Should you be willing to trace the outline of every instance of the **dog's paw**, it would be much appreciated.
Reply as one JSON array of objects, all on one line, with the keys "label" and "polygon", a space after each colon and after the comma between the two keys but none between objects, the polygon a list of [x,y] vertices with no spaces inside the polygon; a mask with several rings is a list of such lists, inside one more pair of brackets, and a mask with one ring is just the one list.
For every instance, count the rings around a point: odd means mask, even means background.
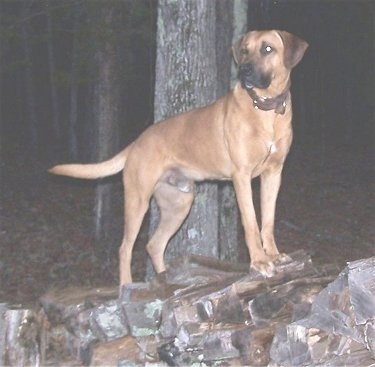
[{"label": "dog's paw", "polygon": [[284,253],[281,253],[274,257],[276,258],[273,260],[277,263],[282,263],[280,264],[288,263],[294,260],[288,255]]},{"label": "dog's paw", "polygon": [[252,262],[250,268],[260,273],[265,277],[272,277],[275,273],[275,266],[273,262],[271,261],[254,261],[256,262]]}]

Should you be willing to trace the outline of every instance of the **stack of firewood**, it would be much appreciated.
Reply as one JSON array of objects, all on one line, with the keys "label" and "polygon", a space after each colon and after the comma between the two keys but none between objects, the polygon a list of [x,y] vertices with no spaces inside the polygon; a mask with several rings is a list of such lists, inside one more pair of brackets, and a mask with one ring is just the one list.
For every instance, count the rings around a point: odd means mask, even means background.
[{"label": "stack of firewood", "polygon": [[375,364],[375,258],[351,262],[337,277],[338,271],[334,266],[314,266],[306,252],[291,253],[291,261],[278,265],[275,276],[266,279],[255,273],[248,273],[245,265],[233,264],[199,256],[186,257],[175,263],[167,274],[156,277],[147,283],[136,283],[123,287],[120,297],[115,289],[69,289],[50,292],[41,299],[41,309],[16,308],[0,303],[0,365],[80,365],[152,366],[181,365],[252,365],[289,366],[320,365],[329,366],[344,365],[359,366]]}]

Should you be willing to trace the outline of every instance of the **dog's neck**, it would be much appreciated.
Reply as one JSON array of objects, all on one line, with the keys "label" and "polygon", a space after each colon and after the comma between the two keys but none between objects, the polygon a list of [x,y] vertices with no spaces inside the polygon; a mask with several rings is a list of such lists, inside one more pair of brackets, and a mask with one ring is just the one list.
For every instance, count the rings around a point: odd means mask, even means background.
[{"label": "dog's neck", "polygon": [[287,86],[281,94],[275,97],[264,97],[260,96],[252,89],[246,90],[253,102],[253,106],[257,109],[261,110],[266,111],[274,110],[276,114],[284,114],[286,109],[286,101],[288,97],[289,93],[290,84],[289,82]]}]

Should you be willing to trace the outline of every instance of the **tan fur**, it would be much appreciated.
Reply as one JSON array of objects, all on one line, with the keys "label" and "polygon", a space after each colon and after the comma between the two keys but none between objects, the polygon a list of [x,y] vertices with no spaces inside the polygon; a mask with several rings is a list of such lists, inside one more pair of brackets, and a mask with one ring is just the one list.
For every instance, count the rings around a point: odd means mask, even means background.
[{"label": "tan fur", "polygon": [[108,160],[100,163],[94,164],[69,164],[59,165],[52,168],[48,170],[51,174],[62,175],[78,178],[87,179],[96,179],[112,175],[122,171],[125,166],[127,155],[129,150],[130,149],[126,148],[115,156]]},{"label": "tan fur", "polygon": [[[251,266],[265,275],[273,274],[275,259],[283,259],[276,246],[273,231],[276,200],[281,180],[281,171],[292,140],[292,115],[290,94],[287,96],[285,114],[256,109],[246,90],[238,83],[231,92],[211,105],[172,117],[149,127],[130,145],[112,159],[98,164],[80,165],[63,165],[52,168],[51,173],[89,179],[103,177],[123,170],[124,192],[125,196],[124,235],[120,251],[120,283],[124,284],[132,281],[130,268],[132,250],[151,197],[155,197],[160,209],[161,215],[159,226],[147,245],[147,249],[157,273],[165,271],[163,256],[169,239],[178,229],[188,214],[194,198],[194,181],[209,180],[232,180],[234,185],[251,259]],[[272,81],[266,89],[253,88],[258,95],[269,98],[275,97],[283,92],[288,86],[291,68],[300,61],[307,46],[305,42],[287,32],[273,31],[254,32],[247,33],[234,48],[235,59],[239,65],[251,62],[262,72],[272,75]],[[262,228],[259,232],[252,198],[251,178],[261,175],[261,216]],[[274,52],[266,57],[258,51],[265,43],[272,45]]]}]

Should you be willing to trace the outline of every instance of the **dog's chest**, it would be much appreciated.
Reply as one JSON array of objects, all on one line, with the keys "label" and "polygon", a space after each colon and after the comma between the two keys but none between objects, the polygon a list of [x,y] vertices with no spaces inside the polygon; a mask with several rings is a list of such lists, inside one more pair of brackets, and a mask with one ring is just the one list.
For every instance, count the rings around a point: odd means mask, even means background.
[{"label": "dog's chest", "polygon": [[268,141],[267,144],[268,155],[270,155],[274,154],[277,150],[277,149],[276,145],[274,141]]},{"label": "dog's chest", "polygon": [[259,125],[257,130],[253,136],[254,140],[254,154],[256,151],[256,157],[254,157],[257,163],[256,168],[257,171],[262,171],[271,165],[280,161],[283,161],[289,149],[291,141],[291,129],[286,128],[288,124],[282,124],[283,121],[274,120],[265,120]]},{"label": "dog's chest", "polygon": [[268,140],[263,142],[265,146],[265,149],[263,149],[258,158],[260,164],[265,165],[268,163],[272,162],[277,155],[277,150],[278,150],[276,142],[272,140]]},{"label": "dog's chest", "polygon": [[276,115],[274,111],[264,112],[266,111],[253,111],[245,117],[232,119],[226,131],[227,135],[228,148],[230,153],[230,157],[234,165],[235,169],[245,169],[251,171],[252,178],[260,174],[271,166],[277,166],[282,164],[289,150],[292,138],[291,119],[291,113],[288,112],[283,115]]},{"label": "dog's chest", "polygon": [[258,140],[258,141],[264,148],[260,150],[260,154],[262,155],[266,154],[267,158],[273,154],[277,151],[277,143],[280,137],[280,133],[275,119],[265,119],[259,123],[256,133],[254,134],[254,138]]}]

